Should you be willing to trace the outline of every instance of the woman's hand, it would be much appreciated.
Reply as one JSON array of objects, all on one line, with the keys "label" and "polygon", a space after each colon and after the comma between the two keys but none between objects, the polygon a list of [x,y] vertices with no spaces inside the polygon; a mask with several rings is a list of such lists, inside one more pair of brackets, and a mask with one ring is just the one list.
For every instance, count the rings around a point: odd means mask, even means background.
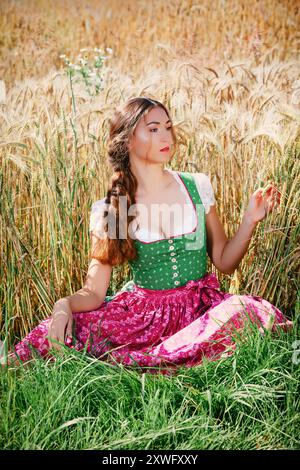
[{"label": "woman's hand", "polygon": [[281,194],[274,184],[270,183],[263,188],[259,188],[253,193],[251,197],[247,208],[245,212],[245,216],[254,224],[266,218],[267,216],[274,208],[279,206],[281,198]]},{"label": "woman's hand", "polygon": [[[54,307],[51,319],[49,325],[48,333],[48,337],[49,337],[64,344],[65,340],[71,342],[72,340],[72,331],[73,317],[72,312],[68,303],[62,304],[56,304]],[[58,344],[48,339],[50,346],[59,351],[61,351],[61,346]]]}]

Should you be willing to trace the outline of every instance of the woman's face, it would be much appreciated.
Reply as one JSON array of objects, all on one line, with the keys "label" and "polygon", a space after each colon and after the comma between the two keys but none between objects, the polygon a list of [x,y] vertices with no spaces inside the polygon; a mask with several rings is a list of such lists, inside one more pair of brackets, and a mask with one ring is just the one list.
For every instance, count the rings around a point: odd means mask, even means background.
[{"label": "woman's face", "polygon": [[[160,107],[154,107],[147,114],[141,117],[129,142],[129,150],[130,158],[135,158],[153,163],[164,163],[169,161],[173,152],[173,138],[171,129],[172,123],[164,110]],[[161,149],[168,146],[170,150],[162,152]]]}]

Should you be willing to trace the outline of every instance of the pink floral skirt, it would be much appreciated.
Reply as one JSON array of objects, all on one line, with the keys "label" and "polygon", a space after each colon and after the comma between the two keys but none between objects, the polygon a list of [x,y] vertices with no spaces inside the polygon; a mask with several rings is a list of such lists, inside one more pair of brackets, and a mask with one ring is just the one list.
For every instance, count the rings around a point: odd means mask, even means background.
[{"label": "pink floral skirt", "polygon": [[[113,364],[119,363],[153,373],[171,374],[179,366],[185,365],[189,367],[201,364],[203,357],[215,360],[223,356],[231,355],[235,349],[234,332],[243,330],[245,323],[249,321],[263,333],[265,329],[274,331],[278,327],[286,330],[293,327],[293,322],[287,319],[279,309],[264,299],[257,296],[229,294],[221,291],[218,279],[215,274],[207,274],[200,279],[188,281],[184,286],[165,290],[153,290],[139,287],[132,283],[132,290],[122,290],[104,301],[99,309],[87,312],[73,313],[73,338],[65,339],[65,346],[79,350],[85,349],[88,354]],[[51,354],[47,337],[50,316],[36,326],[28,335],[14,346],[14,350],[22,362],[32,359],[32,347],[41,357],[55,359]]]}]

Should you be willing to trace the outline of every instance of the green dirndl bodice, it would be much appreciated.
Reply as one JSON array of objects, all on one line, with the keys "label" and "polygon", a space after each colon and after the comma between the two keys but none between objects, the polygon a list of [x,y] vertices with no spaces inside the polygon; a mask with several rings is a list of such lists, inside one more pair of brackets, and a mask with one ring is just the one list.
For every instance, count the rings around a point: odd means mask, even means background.
[{"label": "green dirndl bodice", "polygon": [[185,172],[178,173],[186,187],[197,215],[197,219],[196,226],[192,232],[163,239],[151,242],[144,242],[135,238],[136,247],[138,255],[136,259],[129,262],[132,272],[133,278],[122,287],[122,290],[131,290],[134,284],[147,289],[167,289],[179,287],[185,285],[189,280],[198,279],[204,276],[207,271],[206,237],[205,216],[205,209],[199,194],[193,174]]}]

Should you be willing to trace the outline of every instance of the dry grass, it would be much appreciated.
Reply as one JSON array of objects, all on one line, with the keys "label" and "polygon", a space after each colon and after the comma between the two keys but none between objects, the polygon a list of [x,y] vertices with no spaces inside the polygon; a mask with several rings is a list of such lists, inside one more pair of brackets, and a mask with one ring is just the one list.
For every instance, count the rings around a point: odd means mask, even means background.
[{"label": "dry grass", "polygon": [[[0,189],[1,281],[0,302],[3,306],[1,328],[22,337],[39,321],[50,315],[55,300],[82,287],[88,263],[87,255],[90,243],[87,232],[91,203],[104,195],[111,170],[106,161],[107,120],[115,107],[132,96],[148,94],[166,103],[177,126],[181,144],[170,166],[174,169],[203,172],[210,175],[217,199],[217,208],[228,237],[233,237],[252,192],[271,178],[282,192],[282,204],[279,212],[260,224],[240,267],[232,278],[218,273],[222,288],[234,292],[262,295],[291,316],[296,309],[299,286],[299,167],[300,77],[297,26],[298,11],[295,2],[244,2],[244,9],[238,1],[202,1],[200,5],[190,1],[104,1],[83,3],[78,1],[50,2],[41,1],[1,2],[0,31],[2,84],[0,88]],[[102,69],[104,89],[98,96],[90,97],[82,81],[71,85],[59,55],[67,54],[74,62],[82,47],[113,48],[113,56]],[[115,270],[110,289],[118,288],[128,273],[127,267]]]},{"label": "dry grass", "polygon": [[42,77],[51,69],[60,67],[59,54],[66,53],[74,57],[80,48],[98,46],[113,47],[116,53],[114,64],[126,64],[127,73],[136,78],[158,64],[169,64],[170,56],[185,60],[195,56],[199,66],[215,66],[222,59],[231,60],[235,58],[243,59],[248,58],[250,53],[257,61],[261,55],[275,47],[280,51],[280,58],[285,61],[287,57],[296,58],[299,47],[299,6],[295,0],[284,1],[268,0],[261,1],[217,0],[202,0],[198,2],[190,0],[177,0],[170,2],[159,0],[152,2],[141,0],[91,0],[84,2],[77,0],[24,0],[20,3],[9,0],[2,0],[0,20],[0,52],[1,74],[10,86],[17,80],[22,80],[30,76]]}]

